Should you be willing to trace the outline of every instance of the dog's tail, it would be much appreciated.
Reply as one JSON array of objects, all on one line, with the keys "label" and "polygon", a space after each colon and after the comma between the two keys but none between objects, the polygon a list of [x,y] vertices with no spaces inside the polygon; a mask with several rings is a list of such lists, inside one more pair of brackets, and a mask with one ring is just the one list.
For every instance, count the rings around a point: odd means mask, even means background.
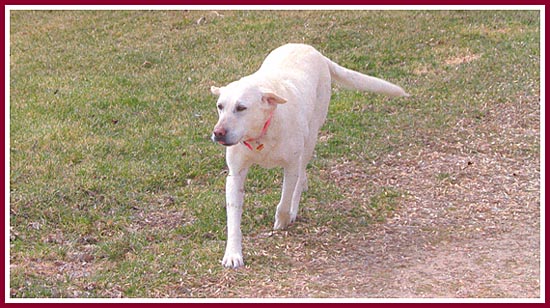
[{"label": "dog's tail", "polygon": [[402,96],[410,96],[401,87],[381,79],[363,74],[343,67],[325,57],[329,66],[332,79],[344,87],[349,89],[363,91],[368,91],[395,97]]}]

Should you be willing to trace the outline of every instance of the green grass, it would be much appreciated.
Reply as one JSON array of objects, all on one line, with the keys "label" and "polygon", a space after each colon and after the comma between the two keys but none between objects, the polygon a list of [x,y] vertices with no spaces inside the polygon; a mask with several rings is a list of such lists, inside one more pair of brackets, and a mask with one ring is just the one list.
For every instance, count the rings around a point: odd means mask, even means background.
[{"label": "green grass", "polygon": [[[539,23],[538,12],[492,11],[284,11],[221,11],[217,14],[209,11],[14,11],[10,12],[10,155],[11,297],[194,297],[235,296],[238,289],[255,288],[248,283],[280,278],[293,268],[294,258],[275,248],[304,239],[308,241],[306,252],[327,249],[326,242],[339,242],[338,234],[359,232],[392,215],[402,192],[396,187],[376,187],[368,182],[355,183],[370,193],[367,200],[348,198],[350,188],[330,179],[327,169],[349,160],[366,167],[389,154],[431,143],[455,127],[461,118],[471,117],[483,122],[483,104],[502,104],[511,97],[538,95]],[[338,89],[334,92],[327,122],[320,133],[327,140],[319,143],[309,170],[309,190],[303,197],[299,221],[287,232],[268,237],[281,187],[281,170],[252,169],[248,178],[243,224],[246,271],[227,271],[220,266],[225,244],[224,173],[225,169],[224,150],[208,139],[216,119],[215,100],[208,87],[224,84],[255,71],[269,51],[287,42],[307,42],[341,65],[398,83],[413,95],[409,99],[393,99]],[[320,229],[329,233],[324,240],[315,235]],[[469,56],[476,60],[460,63],[452,61]],[[285,279],[279,287],[291,288]],[[433,175],[444,181],[447,175]]]}]

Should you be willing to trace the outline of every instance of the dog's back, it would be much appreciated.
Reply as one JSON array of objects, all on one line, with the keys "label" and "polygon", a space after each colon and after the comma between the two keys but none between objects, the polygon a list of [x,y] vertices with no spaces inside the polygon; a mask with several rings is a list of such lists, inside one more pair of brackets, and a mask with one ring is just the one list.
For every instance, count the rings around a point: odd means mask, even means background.
[{"label": "dog's back", "polygon": [[318,68],[318,62],[325,62],[330,73],[331,81],[339,84],[346,88],[354,90],[373,92],[391,96],[409,96],[401,87],[381,79],[363,74],[343,67],[324,56],[321,53],[311,46],[303,44],[286,44],[272,51],[265,60],[259,71],[265,70],[271,73],[278,70],[283,71],[291,71],[311,72],[311,68]]}]

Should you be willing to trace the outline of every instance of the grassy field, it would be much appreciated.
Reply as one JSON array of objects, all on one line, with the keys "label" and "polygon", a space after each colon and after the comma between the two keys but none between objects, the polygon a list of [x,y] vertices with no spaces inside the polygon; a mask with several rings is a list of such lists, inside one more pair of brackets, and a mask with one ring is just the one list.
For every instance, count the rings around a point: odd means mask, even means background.
[{"label": "grassy field", "polygon": [[[10,12],[10,297],[143,297],[338,296],[340,287],[314,279],[324,262],[343,252],[350,237],[378,227],[398,212],[410,192],[396,185],[373,183],[371,171],[388,155],[396,156],[442,141],[454,143],[469,137],[456,127],[464,118],[480,124],[485,119],[487,106],[497,109],[516,97],[537,97],[539,89],[539,12],[489,11],[52,11],[14,11]],[[215,98],[209,92],[210,85],[222,85],[255,71],[269,51],[288,42],[308,42],[338,64],[400,84],[412,97],[400,100],[335,88],[328,118],[321,132],[315,157],[309,167],[309,191],[303,195],[298,220],[287,232],[271,232],[282,179],[281,170],[253,169],[248,177],[243,222],[245,268],[234,271],[221,267],[226,235],[224,199],[225,171],[224,149],[208,139],[216,120]],[[511,155],[538,155],[540,146],[536,138],[526,146],[507,147]],[[451,172],[428,175],[442,182],[452,179]],[[487,143],[498,141],[498,135],[486,134]]]}]

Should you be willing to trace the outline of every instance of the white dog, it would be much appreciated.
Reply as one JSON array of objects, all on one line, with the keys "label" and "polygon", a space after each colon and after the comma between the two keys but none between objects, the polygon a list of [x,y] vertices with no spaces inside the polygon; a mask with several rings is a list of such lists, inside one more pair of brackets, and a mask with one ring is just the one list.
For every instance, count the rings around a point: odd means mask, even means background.
[{"label": "white dog", "polygon": [[265,60],[258,71],[224,87],[212,87],[211,92],[219,97],[217,103],[219,119],[213,130],[212,140],[226,146],[226,159],[229,170],[226,183],[226,201],[228,238],[224,257],[222,262],[223,266],[235,268],[243,266],[241,221],[244,193],[244,181],[250,166],[256,164],[268,168],[279,166],[284,167],[284,179],[281,199],[276,210],[274,230],[284,229],[296,219],[301,193],[307,189],[306,167],[313,154],[319,130],[326,118],[331,92],[331,82],[335,81],[346,88],[364,91],[369,91],[394,96],[409,96],[402,88],[380,79],[362,74],[342,67],[325,57],[311,46],[299,44],[287,44],[272,51]]}]

